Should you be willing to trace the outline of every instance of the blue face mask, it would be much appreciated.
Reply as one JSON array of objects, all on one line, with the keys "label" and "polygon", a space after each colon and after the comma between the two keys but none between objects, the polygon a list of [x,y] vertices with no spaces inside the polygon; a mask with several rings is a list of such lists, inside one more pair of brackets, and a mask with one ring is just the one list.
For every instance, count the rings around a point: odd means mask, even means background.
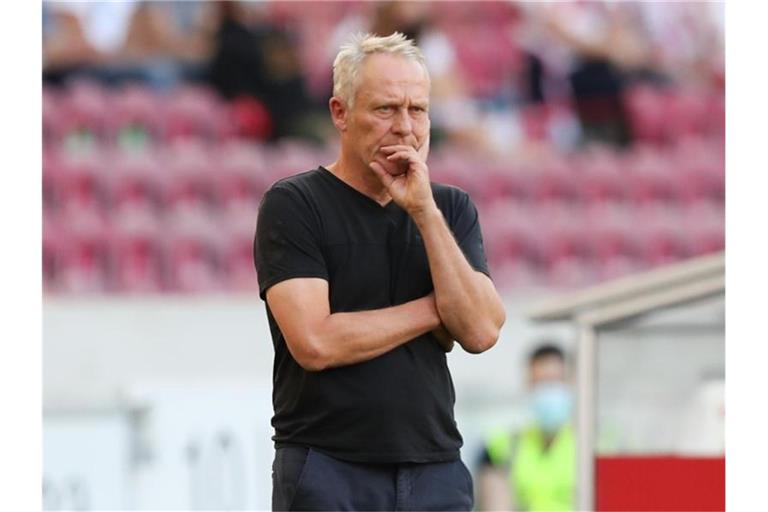
[{"label": "blue face mask", "polygon": [[531,404],[533,413],[539,427],[546,433],[554,433],[570,419],[573,403],[572,394],[570,390],[565,384],[557,382],[549,382],[536,385],[533,390],[531,396]]}]

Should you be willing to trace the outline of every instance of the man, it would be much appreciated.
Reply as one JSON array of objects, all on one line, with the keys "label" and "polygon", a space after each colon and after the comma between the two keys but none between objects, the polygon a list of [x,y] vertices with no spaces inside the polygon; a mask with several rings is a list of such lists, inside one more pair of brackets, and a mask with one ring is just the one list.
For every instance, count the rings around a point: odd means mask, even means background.
[{"label": "man", "polygon": [[341,151],[336,162],[277,182],[265,195],[260,207],[255,252],[261,295],[265,300],[275,350],[273,403],[276,453],[273,468],[273,510],[470,510],[473,504],[472,479],[459,457],[462,440],[453,417],[454,391],[445,355],[457,341],[469,353],[481,353],[494,345],[506,316],[501,301],[488,275],[477,212],[466,193],[453,187],[430,183],[426,161],[429,147],[429,79],[420,50],[399,32],[386,37],[358,36],[341,49],[334,62],[334,94],[329,103],[332,120],[340,134]]},{"label": "man", "polygon": [[542,344],[529,355],[528,374],[528,385],[531,393],[530,402],[535,422],[526,429],[513,434],[503,429],[495,431],[488,439],[481,458],[478,485],[482,510],[570,511],[575,509],[574,495],[575,489],[575,441],[570,423],[572,408],[572,394],[568,385],[565,358],[561,349],[552,344]]}]

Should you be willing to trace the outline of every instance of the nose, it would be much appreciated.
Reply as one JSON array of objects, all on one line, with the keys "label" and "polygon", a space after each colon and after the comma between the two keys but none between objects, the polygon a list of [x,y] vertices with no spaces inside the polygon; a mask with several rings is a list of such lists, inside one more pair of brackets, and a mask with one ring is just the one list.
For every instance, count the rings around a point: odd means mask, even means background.
[{"label": "nose", "polygon": [[394,134],[400,136],[411,135],[413,128],[412,121],[408,112],[407,109],[399,109],[394,117],[391,129]]}]

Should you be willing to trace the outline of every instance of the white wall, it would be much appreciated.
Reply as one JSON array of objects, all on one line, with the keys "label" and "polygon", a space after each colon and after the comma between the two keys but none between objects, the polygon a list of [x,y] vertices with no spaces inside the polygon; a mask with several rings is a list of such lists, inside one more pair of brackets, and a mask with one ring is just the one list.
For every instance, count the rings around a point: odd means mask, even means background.
[{"label": "white wall", "polygon": [[[45,298],[43,318],[43,356],[45,428],[44,473],[57,488],[77,474],[89,483],[89,506],[93,508],[163,509],[228,508],[268,508],[270,496],[271,432],[271,379],[273,351],[263,302],[255,296],[208,297],[102,298],[83,299]],[[535,327],[524,321],[523,312],[533,299],[507,299],[508,320],[497,346],[484,355],[470,355],[456,348],[448,357],[457,394],[456,417],[465,439],[464,458],[471,464],[481,446],[483,433],[495,423],[520,423],[523,361],[525,354],[537,337],[550,334],[569,344],[570,330],[567,326]],[[192,483],[208,472],[220,473],[215,464],[242,465],[241,484],[235,476],[197,486]],[[217,438],[225,431],[240,445],[222,458]],[[196,464],[189,457],[195,446],[202,452]],[[86,475],[82,467],[99,468]],[[122,466],[114,464],[115,457],[124,459]]]},{"label": "white wall", "polygon": [[[111,298],[73,299],[45,298],[43,315],[44,473],[47,484],[46,508],[86,506],[95,509],[268,509],[270,504],[272,444],[270,440],[272,348],[263,302],[254,296],[201,297]],[[611,422],[633,425],[632,415],[622,413],[622,406],[642,395],[645,373],[625,370],[645,366],[660,371],[652,376],[658,389],[690,382],[702,366],[715,369],[723,358],[722,301],[712,304],[658,314],[627,329],[601,334],[600,387]],[[457,394],[456,417],[466,443],[461,454],[471,468],[487,429],[499,424],[518,425],[525,420],[524,375],[525,355],[540,337],[551,336],[573,350],[573,331],[568,325],[536,326],[525,321],[525,310],[543,296],[532,293],[506,298],[508,319],[498,344],[486,354],[470,355],[456,348],[448,357]],[[87,489],[69,492],[72,482]],[[706,330],[707,344],[696,343]],[[695,358],[685,358],[686,352],[697,351]],[[618,439],[631,448],[634,440]],[[229,440],[226,447],[220,442],[223,435]],[[609,442],[605,451],[617,448]]]}]

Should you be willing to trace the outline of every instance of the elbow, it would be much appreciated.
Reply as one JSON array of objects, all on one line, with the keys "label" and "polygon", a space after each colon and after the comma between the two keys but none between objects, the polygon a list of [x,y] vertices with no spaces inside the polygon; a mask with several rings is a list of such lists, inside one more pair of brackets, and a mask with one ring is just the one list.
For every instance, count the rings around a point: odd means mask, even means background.
[{"label": "elbow", "polygon": [[467,352],[474,354],[478,354],[486,351],[493,347],[497,342],[500,335],[501,329],[506,320],[506,313],[502,307],[499,313],[493,321],[489,321],[486,325],[472,333],[467,339],[463,346]]},{"label": "elbow", "polygon": [[312,372],[318,372],[327,369],[330,365],[330,359],[326,351],[322,350],[322,344],[316,339],[303,339],[293,344],[289,344],[290,351],[295,360],[305,371]]},{"label": "elbow", "polygon": [[480,354],[490,349],[497,343],[501,328],[491,327],[475,333],[467,338],[463,344],[464,349],[468,352],[474,354]]},{"label": "elbow", "polygon": [[324,370],[328,368],[328,365],[322,360],[318,358],[304,358],[300,360],[297,359],[297,363],[307,372],[319,372]]}]

